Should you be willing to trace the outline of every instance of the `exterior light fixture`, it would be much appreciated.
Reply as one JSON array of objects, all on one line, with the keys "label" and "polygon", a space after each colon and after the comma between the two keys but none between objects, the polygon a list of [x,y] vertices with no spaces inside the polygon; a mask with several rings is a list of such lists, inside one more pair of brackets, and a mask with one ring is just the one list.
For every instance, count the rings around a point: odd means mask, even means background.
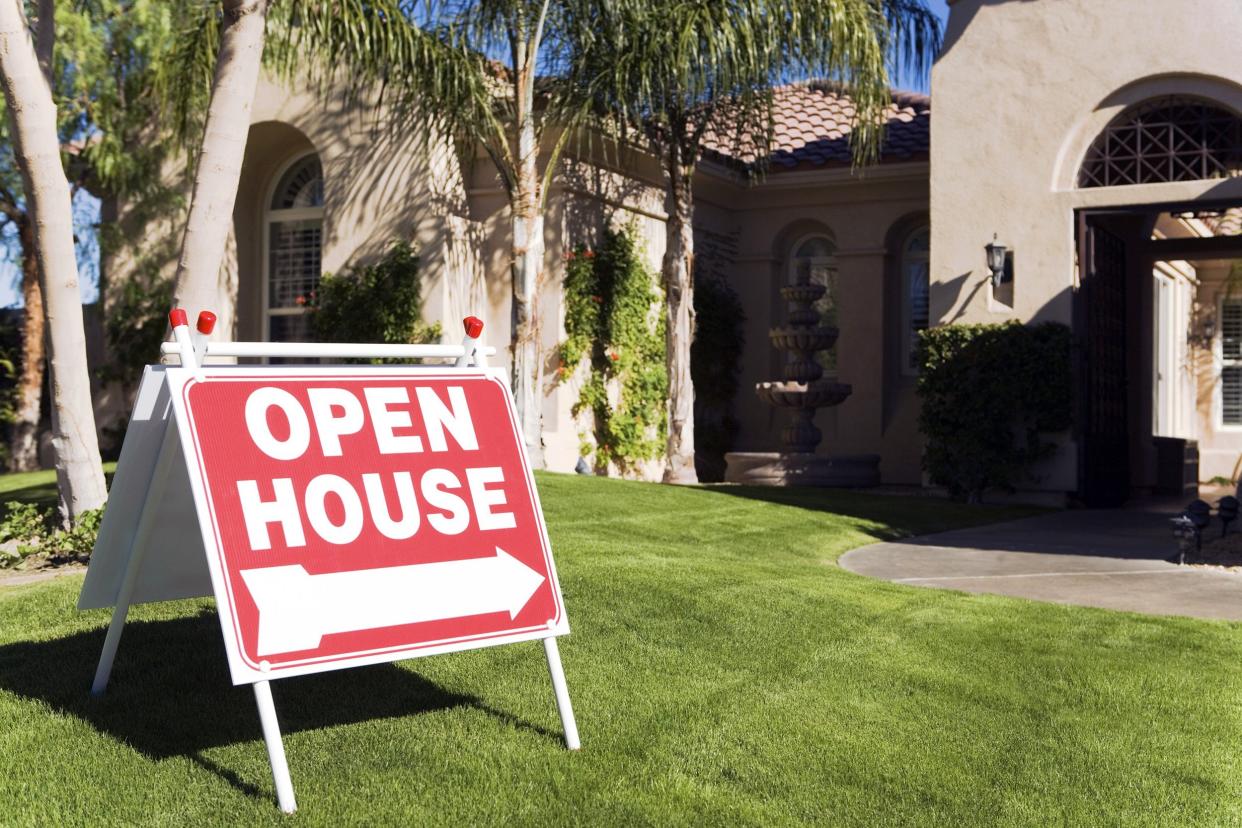
[{"label": "exterior light fixture", "polygon": [[1005,270],[1007,247],[997,242],[997,234],[994,234],[993,241],[985,246],[988,267],[991,273],[992,286],[995,288],[1000,286]]}]

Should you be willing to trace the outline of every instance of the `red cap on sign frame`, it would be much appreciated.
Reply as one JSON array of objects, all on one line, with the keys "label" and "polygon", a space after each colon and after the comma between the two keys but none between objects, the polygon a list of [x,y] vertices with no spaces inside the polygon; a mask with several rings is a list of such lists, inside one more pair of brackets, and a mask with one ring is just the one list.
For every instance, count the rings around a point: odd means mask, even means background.
[{"label": "red cap on sign frame", "polygon": [[170,325],[175,328],[188,325],[188,317],[186,311],[182,308],[175,308],[170,311],[169,316]]},{"label": "red cap on sign frame", "polygon": [[207,335],[211,334],[217,320],[217,316],[213,312],[204,310],[200,312],[197,322],[197,328],[198,332]]},{"label": "red cap on sign frame", "polygon": [[466,335],[472,338],[477,338],[481,335],[484,325],[484,321],[474,316],[468,316],[463,321]]}]

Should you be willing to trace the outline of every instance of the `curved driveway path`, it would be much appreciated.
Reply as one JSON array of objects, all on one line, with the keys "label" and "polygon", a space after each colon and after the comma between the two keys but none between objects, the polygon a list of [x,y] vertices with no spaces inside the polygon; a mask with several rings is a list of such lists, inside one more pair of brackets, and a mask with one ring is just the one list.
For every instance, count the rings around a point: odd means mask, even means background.
[{"label": "curved driveway path", "polygon": [[[1242,620],[1242,574],[1167,563],[1175,548],[1168,522],[1172,514],[1124,510],[1079,510],[1052,513],[1027,519],[866,546],[842,555],[840,565],[853,572],[894,582],[1154,614]],[[1209,538],[1220,532],[1215,521],[1207,531]]]}]

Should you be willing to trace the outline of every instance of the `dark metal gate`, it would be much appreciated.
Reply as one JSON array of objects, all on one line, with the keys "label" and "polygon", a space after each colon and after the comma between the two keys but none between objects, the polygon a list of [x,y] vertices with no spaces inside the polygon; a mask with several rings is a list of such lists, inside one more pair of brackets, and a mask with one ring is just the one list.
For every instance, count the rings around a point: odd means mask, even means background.
[{"label": "dark metal gate", "polygon": [[1084,504],[1090,507],[1114,507],[1122,505],[1129,496],[1129,432],[1126,378],[1127,369],[1126,348],[1126,245],[1123,239],[1103,227],[1092,216],[1080,216],[1079,231],[1081,285],[1078,297],[1079,378],[1080,386],[1079,406],[1080,492]]}]

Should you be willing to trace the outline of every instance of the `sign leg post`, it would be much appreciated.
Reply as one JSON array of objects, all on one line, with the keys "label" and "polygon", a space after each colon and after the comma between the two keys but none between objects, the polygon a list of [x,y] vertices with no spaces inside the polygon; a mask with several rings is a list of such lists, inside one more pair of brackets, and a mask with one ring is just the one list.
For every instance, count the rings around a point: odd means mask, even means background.
[{"label": "sign leg post", "polygon": [[546,658],[565,737],[566,747],[570,750],[580,750],[579,736],[556,640],[553,635],[543,639]]},{"label": "sign leg post", "polygon": [[297,807],[269,681],[261,680],[253,685],[279,806],[284,813],[294,813]]},{"label": "sign leg post", "polygon": [[124,577],[118,593],[112,618],[106,636],[91,689],[92,696],[101,696],[106,689],[122,632],[127,616],[157,510],[151,495],[162,490],[168,477],[174,456],[170,432],[174,426],[170,421],[166,428],[148,486],[148,491],[130,549]]}]

